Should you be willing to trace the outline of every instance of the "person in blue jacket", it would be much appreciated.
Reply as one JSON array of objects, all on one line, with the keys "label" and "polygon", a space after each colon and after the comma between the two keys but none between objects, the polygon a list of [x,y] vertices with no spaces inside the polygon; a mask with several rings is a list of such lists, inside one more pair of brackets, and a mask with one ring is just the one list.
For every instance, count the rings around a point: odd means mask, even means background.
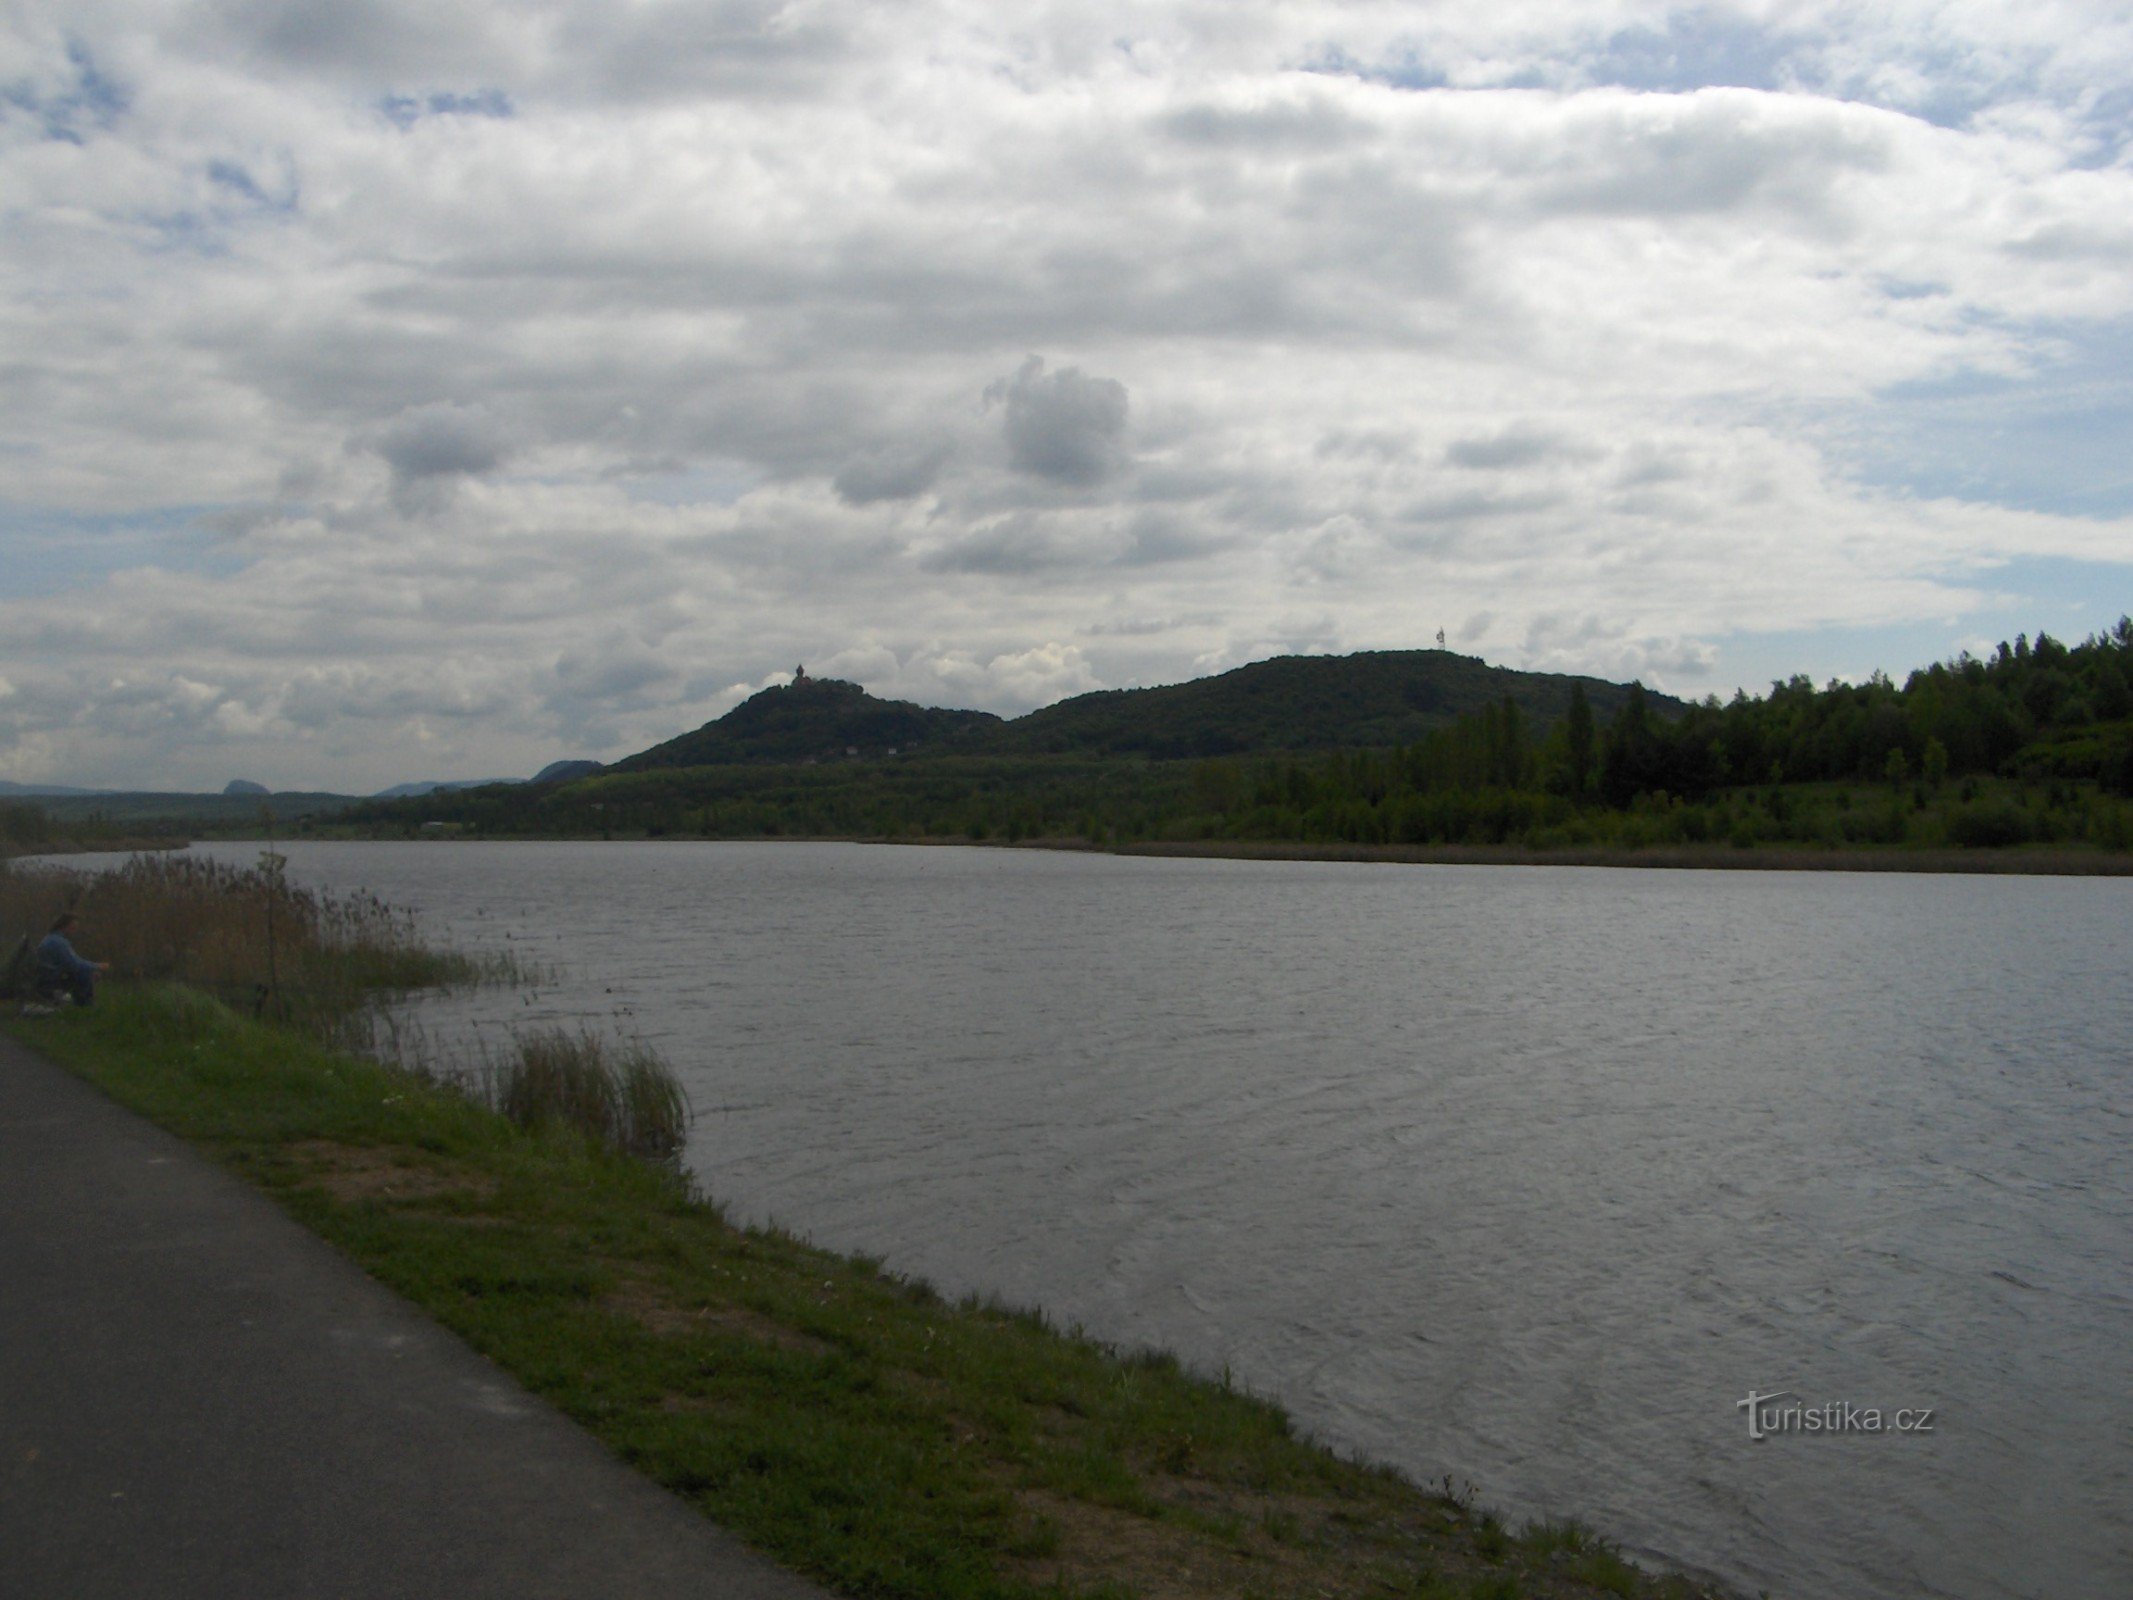
[{"label": "person in blue jacket", "polygon": [[78,920],[70,911],[59,916],[37,948],[37,987],[40,992],[52,996],[62,993],[70,994],[77,1005],[86,1006],[93,1003],[95,976],[108,969],[108,963],[87,961],[76,952],[68,936]]}]

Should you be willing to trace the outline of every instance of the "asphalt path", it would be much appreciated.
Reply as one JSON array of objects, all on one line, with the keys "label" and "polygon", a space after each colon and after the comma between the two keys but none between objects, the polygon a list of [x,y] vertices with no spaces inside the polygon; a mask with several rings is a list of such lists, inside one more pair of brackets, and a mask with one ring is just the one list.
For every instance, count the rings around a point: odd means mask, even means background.
[{"label": "asphalt path", "polygon": [[720,1597],[724,1600],[826,1600],[824,1591],[777,1568],[608,1453],[601,1444],[238,1181],[64,1070],[0,1036],[0,1596],[10,1600],[292,1597]]}]

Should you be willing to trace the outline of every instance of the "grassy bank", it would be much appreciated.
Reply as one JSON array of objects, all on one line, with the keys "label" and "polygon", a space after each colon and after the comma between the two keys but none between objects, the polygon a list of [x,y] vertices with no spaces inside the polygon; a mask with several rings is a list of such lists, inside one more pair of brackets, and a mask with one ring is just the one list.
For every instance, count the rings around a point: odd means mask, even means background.
[{"label": "grassy bank", "polygon": [[[1740,847],[1719,844],[1539,849],[1514,845],[1387,845],[1223,840],[1157,842],[1117,846],[1112,854],[1219,859],[1328,861],[1455,865],[1555,866],[1746,871],[1888,872],[1948,874],[2133,877],[2133,855],[2073,846],[2036,846],[1978,850],[1854,846],[1826,848],[1805,845]],[[1076,841],[1028,841],[1032,845],[1083,849]]]},{"label": "grassy bank", "polygon": [[629,1158],[552,1121],[528,1130],[424,1078],[338,1053],[188,989],[165,984],[116,987],[95,1010],[7,1023],[21,1037],[207,1151],[607,1441],[620,1455],[773,1555],[853,1595],[927,1597],[1350,1595],[1475,1600],[1541,1596],[1697,1594],[1685,1581],[1648,1578],[1575,1526],[1512,1531],[1466,1505],[1300,1440],[1279,1410],[1157,1357],[1122,1354],[999,1307],[945,1304],[927,1288],[770,1232],[732,1227],[674,1169]]}]

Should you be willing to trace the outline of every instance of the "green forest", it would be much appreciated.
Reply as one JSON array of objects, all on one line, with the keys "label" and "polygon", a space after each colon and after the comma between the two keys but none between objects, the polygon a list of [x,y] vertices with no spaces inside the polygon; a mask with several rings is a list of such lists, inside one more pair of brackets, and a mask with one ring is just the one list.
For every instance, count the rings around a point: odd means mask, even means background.
[{"label": "green forest", "polygon": [[[1108,725],[1100,747],[1021,755],[1008,740],[831,761],[731,761],[711,766],[645,766],[639,761],[561,786],[496,786],[353,808],[346,820],[367,831],[611,837],[861,837],[1002,840],[1078,839],[1096,844],[1251,841],[1378,846],[1453,845],[1632,848],[1672,845],[1979,848],[2043,845],[2133,849],[2133,620],[2071,646],[2043,634],[1920,669],[1900,685],[1879,674],[1860,684],[1783,681],[1766,694],[1686,705],[1630,686],[1592,695],[1582,679],[1551,680],[1559,716],[1537,716],[1529,681],[1399,743],[1167,758],[1120,754],[1120,732]],[[1149,749],[1204,741],[1169,738],[1158,723],[1136,737]]]}]

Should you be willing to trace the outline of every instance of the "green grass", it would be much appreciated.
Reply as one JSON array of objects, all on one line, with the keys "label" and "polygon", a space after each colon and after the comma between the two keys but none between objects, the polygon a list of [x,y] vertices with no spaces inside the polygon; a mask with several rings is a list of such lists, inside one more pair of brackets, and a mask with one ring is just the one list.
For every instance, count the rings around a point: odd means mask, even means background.
[{"label": "green grass", "polygon": [[1301,1439],[1278,1408],[1182,1370],[1169,1356],[1124,1354],[997,1304],[948,1304],[927,1287],[772,1232],[734,1227],[675,1168],[632,1159],[553,1121],[524,1128],[429,1079],[334,1052],[178,986],[116,986],[93,1010],[7,1023],[14,1032],[259,1185],[303,1221],[605,1440],[617,1453],[777,1558],[851,1595],[898,1597],[1201,1595],[1690,1595],[1700,1590],[1618,1565],[1589,1571],[1598,1541],[1508,1537],[1494,1518]]},{"label": "green grass", "polygon": [[564,1124],[588,1132],[627,1154],[657,1158],[676,1157],[684,1145],[691,1114],[685,1092],[667,1064],[642,1042],[618,1045],[591,1031],[549,1027],[523,1031],[514,1037],[512,1050],[502,1064],[486,1075],[484,1099],[520,1127],[535,1129]]}]

